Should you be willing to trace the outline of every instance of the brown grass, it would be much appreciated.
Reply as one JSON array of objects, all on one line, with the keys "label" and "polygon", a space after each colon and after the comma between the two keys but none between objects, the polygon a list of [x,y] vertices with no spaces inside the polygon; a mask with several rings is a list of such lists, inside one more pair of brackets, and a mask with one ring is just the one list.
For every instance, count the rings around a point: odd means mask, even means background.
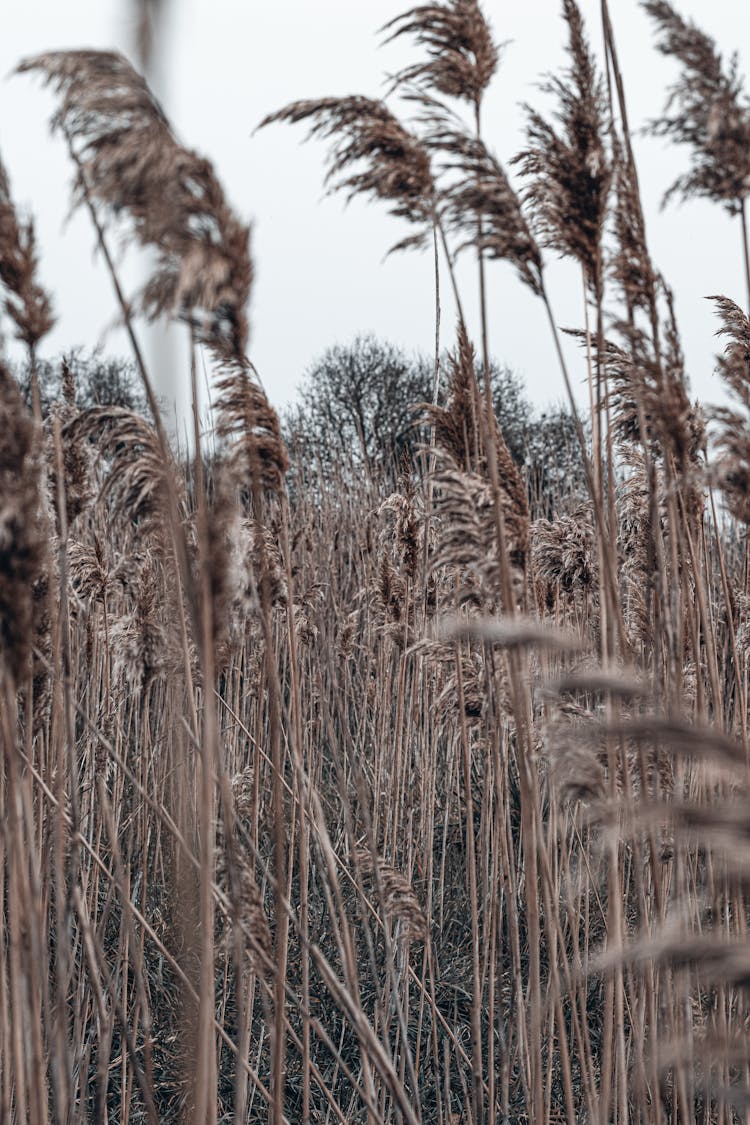
[{"label": "brown grass", "polygon": [[[44,417],[28,412],[6,367],[0,364],[0,874],[4,906],[0,936],[0,1121],[470,1123],[744,1122],[750,1105],[748,671],[750,640],[750,324],[739,304],[715,297],[726,350],[717,368],[737,405],[712,414],[710,435],[688,392],[671,292],[650,259],[612,26],[604,24],[609,96],[573,0],[562,4],[569,31],[568,71],[551,82],[559,113],[551,122],[533,113],[523,166],[531,184],[521,197],[482,136],[481,106],[500,54],[479,5],[458,0],[414,8],[390,27],[427,54],[397,78],[417,116],[405,126],[382,101],[353,97],[297,102],[265,120],[310,121],[313,134],[332,141],[332,185],[381,200],[413,225],[401,246],[442,245],[450,268],[460,247],[477,253],[484,379],[495,312],[486,302],[485,271],[493,258],[512,263],[553,317],[544,282],[544,249],[568,254],[583,270],[580,372],[590,380],[591,436],[578,417],[589,496],[535,496],[512,460],[475,368],[475,346],[461,314],[444,400],[416,406],[432,435],[421,459],[381,473],[352,458],[317,462],[285,448],[278,419],[247,356],[247,305],[253,273],[245,223],[230,210],[210,162],[179,145],[143,79],[114,53],[58,51],[25,63],[52,83],[77,175],[76,197],[90,210],[150,402],[152,420],[117,406],[79,410],[70,369],[62,371],[63,401]],[[213,432],[202,436],[196,404],[194,450],[186,460],[169,447],[138,341],[136,321],[108,249],[116,223],[125,221],[157,259],[140,308],[188,323],[194,402],[200,349],[216,364]],[[704,146],[715,91],[745,105],[712,44],[664,2],[645,5],[685,69],[667,134]],[[4,308],[31,358],[51,324],[50,301],[37,282],[32,225],[20,222],[0,169],[0,278]],[[744,209],[744,195],[702,180],[691,187]]]}]

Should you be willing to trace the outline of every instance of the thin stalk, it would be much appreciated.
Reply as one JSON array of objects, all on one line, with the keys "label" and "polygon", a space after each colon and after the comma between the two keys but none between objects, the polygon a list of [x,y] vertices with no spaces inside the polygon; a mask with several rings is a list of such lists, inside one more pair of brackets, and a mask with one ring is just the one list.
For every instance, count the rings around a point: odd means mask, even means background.
[{"label": "thin stalk", "polygon": [[747,290],[748,308],[750,314],[750,239],[748,230],[747,209],[747,197],[743,197],[741,201],[740,212],[742,231],[743,260],[744,262],[745,278]]},{"label": "thin stalk", "polygon": [[[589,493],[591,497],[594,517],[599,534],[605,541],[609,538],[607,530],[602,497],[596,483],[595,471],[587,451],[585,435],[577,406],[552,309],[546,290],[543,285],[542,292],[542,299],[552,334],[580,449]],[[620,645],[623,653],[629,650],[618,592],[618,580],[615,566],[609,551],[604,555],[606,560],[605,573],[611,604],[616,615]]]},{"label": "thin stalk", "polygon": [[203,737],[201,741],[199,801],[199,832],[201,860],[199,902],[200,928],[200,977],[197,1045],[198,1051],[194,1090],[194,1121],[215,1125],[217,1109],[217,1079],[214,1022],[214,918],[212,889],[215,873],[215,819],[214,774],[218,767],[218,735],[213,688],[215,679],[212,602],[210,584],[208,515],[202,455],[196,368],[195,341],[191,334],[191,381],[194,436],[194,455],[200,573],[201,640],[200,653],[205,689],[203,712]]}]

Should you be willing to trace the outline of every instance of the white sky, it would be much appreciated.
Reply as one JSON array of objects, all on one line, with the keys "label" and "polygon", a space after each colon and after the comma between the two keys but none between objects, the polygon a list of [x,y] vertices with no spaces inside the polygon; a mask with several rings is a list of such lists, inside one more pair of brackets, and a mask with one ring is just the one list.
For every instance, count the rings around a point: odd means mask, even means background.
[{"label": "white sky", "polygon": [[[165,105],[181,141],[211,158],[236,210],[252,222],[256,278],[252,299],[252,357],[274,404],[289,403],[308,364],[328,346],[369,330],[412,351],[431,352],[434,338],[433,265],[429,254],[383,255],[404,231],[380,205],[323,196],[324,146],[316,140],[303,145],[304,127],[277,126],[252,134],[263,115],[297,98],[356,93],[379,96],[384,76],[416,57],[406,43],[379,48],[376,30],[414,0],[172,0],[161,62]],[[60,321],[43,349],[49,356],[75,344],[95,344],[116,318],[117,310],[107,275],[94,254],[94,237],[83,211],[67,222],[71,175],[61,143],[48,135],[47,122],[54,102],[34,78],[9,76],[0,86],[0,148],[17,201],[36,218],[43,279],[52,292]],[[658,139],[638,138],[637,149],[653,257],[674,288],[694,395],[711,402],[720,396],[713,371],[715,322],[706,295],[719,292],[745,304],[739,225],[716,206],[698,201],[659,212],[661,194],[686,163],[686,156]],[[499,40],[510,40],[484,112],[486,140],[505,164],[523,145],[521,101],[545,106],[535,85],[543,73],[564,66],[564,31],[558,0],[484,1]],[[134,16],[129,0],[4,0],[0,74],[8,76],[21,57],[45,50],[80,47],[115,47],[131,54]],[[509,264],[489,266],[490,335],[493,354],[522,374],[536,405],[563,400],[563,391],[541,305],[519,284]],[[653,30],[636,0],[610,0],[634,128],[659,111],[675,67],[653,48]],[[726,54],[738,47],[743,68],[750,68],[750,4],[742,0],[677,0],[677,7],[715,37]],[[582,326],[581,286],[576,266],[550,261],[549,284],[558,324]],[[467,257],[459,272],[468,313],[476,319],[475,272]],[[592,43],[601,45],[599,0],[580,0]],[[455,319],[444,279],[443,338],[449,344]],[[125,254],[125,276],[133,286],[143,277],[143,266]],[[109,330],[105,344],[110,351],[128,354],[122,332]],[[570,346],[576,382],[582,384],[581,355]],[[161,349],[153,362],[175,364],[175,354]]]}]

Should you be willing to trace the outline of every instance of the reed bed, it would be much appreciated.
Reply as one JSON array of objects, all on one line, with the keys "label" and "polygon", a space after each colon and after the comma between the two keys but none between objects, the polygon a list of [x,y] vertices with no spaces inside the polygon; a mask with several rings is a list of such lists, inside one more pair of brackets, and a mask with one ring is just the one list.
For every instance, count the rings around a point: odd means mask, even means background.
[{"label": "reed bed", "polygon": [[[247,308],[254,276],[246,226],[230,207],[210,162],[179,143],[143,78],[117,53],[48,52],[20,65],[52,85],[75,174],[74,202],[90,213],[151,413],[114,405],[80,406],[71,366],[61,367],[59,401],[43,408],[36,375],[39,348],[53,322],[53,302],[38,281],[33,224],[20,218],[0,167],[0,279],[4,316],[27,351],[32,391],[29,409],[6,363],[0,364],[0,878],[0,1120],[10,1122],[322,1122],[425,1125],[746,1122],[750,1105],[748,667],[750,656],[750,320],[729,296],[713,297],[724,350],[717,364],[732,404],[711,412],[690,399],[670,287],[650,258],[613,25],[603,0],[604,57],[596,57],[574,0],[563,0],[568,62],[546,85],[557,109],[548,118],[529,108],[527,145],[508,172],[485,137],[482,104],[502,54],[477,0],[447,0],[414,8],[383,31],[413,41],[416,62],[394,78],[388,103],[361,96],[295,102],[262,123],[304,122],[331,144],[329,185],[383,202],[410,227],[398,250],[430,249],[456,295],[455,342],[446,357],[436,348],[434,401],[414,405],[424,448],[394,465],[313,456],[309,441],[286,448],[279,420],[249,359]],[[486,300],[486,272],[496,260],[510,263],[548,312],[584,466],[585,488],[547,491],[517,468],[493,409],[489,376],[494,312]],[[662,50],[683,68],[657,132],[689,146],[693,168],[672,190],[706,196],[738,216],[746,262],[750,105],[735,66],[666,0],[646,0]],[[138,338],[138,316],[178,319],[190,336],[195,445],[188,456],[171,447]],[[549,251],[575,261],[581,277],[580,359],[574,374],[565,363],[544,270]],[[154,272],[138,298],[124,294],[109,246],[123,221],[152,255]],[[470,336],[453,267],[457,253],[474,255],[482,316],[477,340]],[[216,395],[208,430],[197,412],[196,370],[211,364]],[[584,375],[589,411],[580,410],[571,387]]]}]

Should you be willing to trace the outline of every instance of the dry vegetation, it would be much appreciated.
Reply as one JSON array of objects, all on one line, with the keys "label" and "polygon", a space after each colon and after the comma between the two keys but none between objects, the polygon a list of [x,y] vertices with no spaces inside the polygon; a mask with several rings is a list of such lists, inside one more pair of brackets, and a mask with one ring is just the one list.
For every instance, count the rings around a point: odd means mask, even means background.
[{"label": "dry vegetation", "polygon": [[[748,665],[750,650],[750,321],[736,302],[714,297],[726,349],[718,367],[735,404],[706,416],[689,398],[670,290],[649,257],[617,49],[604,0],[605,58],[593,56],[574,0],[562,0],[570,45],[566,68],[547,84],[557,109],[549,120],[530,108],[519,195],[483,135],[482,103],[500,54],[476,0],[449,0],[412,9],[385,31],[413,40],[416,61],[393,81],[414,116],[407,129],[384,103],[360,96],[298,102],[267,120],[306,121],[331,144],[331,186],[381,199],[412,227],[399,248],[427,247],[453,283],[460,318],[450,361],[436,360],[434,402],[418,407],[430,437],[419,459],[402,463],[394,490],[385,473],[287,454],[277,419],[247,355],[247,306],[253,274],[246,228],[229,207],[210,163],[180,145],[144,81],[120,55],[94,51],[48,53],[21,64],[51,83],[76,176],[75,201],[89,210],[133,347],[151,418],[120,406],[79,408],[69,367],[60,405],[28,411],[6,366],[0,364],[0,865],[4,905],[0,938],[0,1121],[483,1123],[744,1122],[750,1107]],[[576,261],[582,280],[580,368],[589,375],[590,427],[570,399],[584,456],[587,496],[533,496],[510,455],[491,405],[485,271],[493,259],[511,263],[554,320],[543,269],[547,250]],[[664,0],[647,0],[662,50],[680,62],[680,79],[655,130],[689,146],[692,167],[672,190],[709,197],[740,217],[747,261],[746,200],[750,190],[750,107],[734,65]],[[193,345],[193,398],[199,358],[216,365],[213,426],[188,463],[170,449],[138,341],[135,313],[184,320]],[[0,169],[0,274],[4,313],[34,363],[53,316],[38,277],[32,224],[20,220]],[[123,220],[153,254],[154,272],[137,302],[124,296],[108,246]],[[482,313],[476,361],[452,268],[456,252],[475,255]]]}]

